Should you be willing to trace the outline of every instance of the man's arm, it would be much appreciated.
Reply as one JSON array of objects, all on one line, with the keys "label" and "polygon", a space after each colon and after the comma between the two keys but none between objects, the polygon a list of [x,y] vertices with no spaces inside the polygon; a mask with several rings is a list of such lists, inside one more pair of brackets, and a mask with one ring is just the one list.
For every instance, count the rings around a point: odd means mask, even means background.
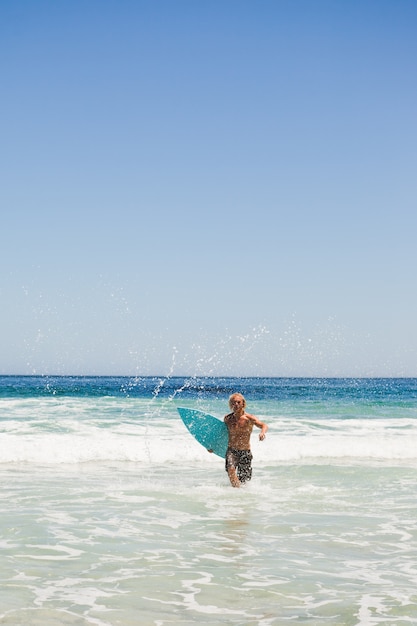
[{"label": "man's arm", "polygon": [[266,433],[268,429],[268,425],[261,421],[256,417],[252,415],[248,415],[249,418],[252,423],[256,426],[261,429],[261,433],[259,434],[259,438],[261,441],[265,439]]}]

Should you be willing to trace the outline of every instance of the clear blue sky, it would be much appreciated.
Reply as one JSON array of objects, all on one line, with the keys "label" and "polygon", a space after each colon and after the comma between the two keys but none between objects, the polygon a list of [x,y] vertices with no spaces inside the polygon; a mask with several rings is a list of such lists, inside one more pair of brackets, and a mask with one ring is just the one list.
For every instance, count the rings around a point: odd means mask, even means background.
[{"label": "clear blue sky", "polygon": [[183,374],[355,376],[417,376],[417,122],[417,3],[413,0],[21,0],[2,0],[0,7],[1,116],[0,373],[41,374]]}]

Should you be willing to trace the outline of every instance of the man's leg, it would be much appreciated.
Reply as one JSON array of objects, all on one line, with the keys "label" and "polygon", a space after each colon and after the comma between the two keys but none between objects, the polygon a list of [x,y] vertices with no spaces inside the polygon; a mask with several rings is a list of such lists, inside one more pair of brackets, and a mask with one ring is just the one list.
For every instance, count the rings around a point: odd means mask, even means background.
[{"label": "man's leg", "polygon": [[237,474],[236,467],[236,461],[235,456],[231,450],[228,450],[226,456],[226,470],[228,474],[231,485],[236,488],[240,488],[241,484]]},{"label": "man's leg", "polygon": [[239,488],[241,485],[240,481],[237,475],[236,468],[232,467],[231,465],[228,469],[228,474],[231,485],[236,488]]}]

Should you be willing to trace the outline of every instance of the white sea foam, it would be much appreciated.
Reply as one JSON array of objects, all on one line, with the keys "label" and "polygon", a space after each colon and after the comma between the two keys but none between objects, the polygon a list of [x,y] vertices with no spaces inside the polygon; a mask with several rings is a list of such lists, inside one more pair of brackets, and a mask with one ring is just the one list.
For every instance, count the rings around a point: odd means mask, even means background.
[{"label": "white sea foam", "polygon": [[[54,399],[6,401],[1,407],[3,419],[0,423],[0,463],[66,464],[92,462],[131,462],[148,465],[180,462],[185,464],[202,463],[209,465],[217,461],[190,437],[178,416],[174,405],[163,403],[151,410],[143,401],[123,401],[119,399]],[[257,461],[264,465],[285,462],[327,462],[331,459],[360,462],[375,461],[394,461],[415,464],[417,460],[417,420],[405,418],[340,419],[306,419],[294,417],[265,417],[270,428],[265,442],[259,442],[255,428],[252,438],[252,450]]]}]

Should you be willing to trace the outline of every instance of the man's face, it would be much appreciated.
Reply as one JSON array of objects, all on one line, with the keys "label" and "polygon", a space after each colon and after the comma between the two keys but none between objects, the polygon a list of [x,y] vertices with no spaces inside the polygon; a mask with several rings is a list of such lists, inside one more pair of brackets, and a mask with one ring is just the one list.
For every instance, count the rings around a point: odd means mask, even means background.
[{"label": "man's face", "polygon": [[244,401],[241,397],[238,396],[234,397],[230,400],[230,406],[233,411],[236,412],[244,408]]}]

